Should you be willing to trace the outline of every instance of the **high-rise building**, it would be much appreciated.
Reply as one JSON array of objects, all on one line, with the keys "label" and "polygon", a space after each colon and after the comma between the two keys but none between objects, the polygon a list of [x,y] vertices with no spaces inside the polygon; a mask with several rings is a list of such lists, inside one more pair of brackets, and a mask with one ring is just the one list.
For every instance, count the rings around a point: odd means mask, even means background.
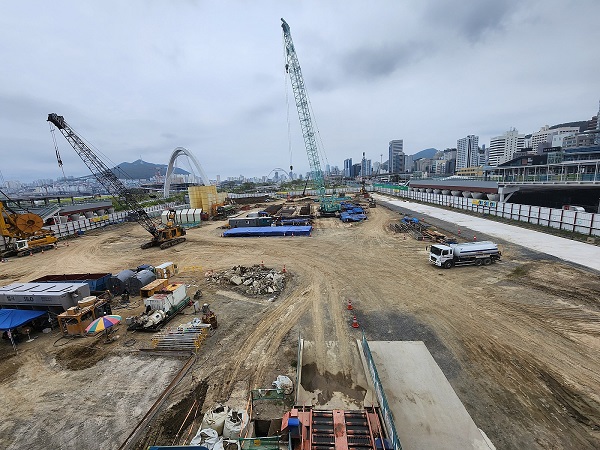
[{"label": "high-rise building", "polygon": [[371,161],[370,159],[366,159],[365,154],[365,152],[363,152],[363,156],[361,162],[361,170],[360,175],[364,177],[368,177],[372,174]]},{"label": "high-rise building", "polygon": [[403,140],[393,140],[389,142],[389,146],[388,173],[405,173],[405,156],[403,150]]},{"label": "high-rise building", "polygon": [[468,167],[478,166],[478,152],[479,148],[478,143],[478,136],[473,135],[469,135],[464,138],[457,140],[457,155],[456,170]]},{"label": "high-rise building", "polygon": [[344,169],[343,176],[346,178],[351,178],[353,177],[352,172],[352,158],[347,158],[349,159],[344,160]]},{"label": "high-rise building", "polygon": [[488,162],[490,166],[497,166],[513,159],[515,153],[522,151],[525,146],[525,137],[523,134],[519,134],[515,128],[513,128],[503,134],[503,135],[491,138],[490,142]]}]

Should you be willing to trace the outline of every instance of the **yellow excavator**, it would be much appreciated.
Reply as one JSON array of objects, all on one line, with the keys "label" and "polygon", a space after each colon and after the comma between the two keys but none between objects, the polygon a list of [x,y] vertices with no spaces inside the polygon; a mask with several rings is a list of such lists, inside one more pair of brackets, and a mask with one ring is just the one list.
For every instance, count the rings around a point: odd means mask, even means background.
[{"label": "yellow excavator", "polygon": [[[57,239],[51,230],[43,228],[43,220],[40,216],[30,212],[18,213],[8,206],[8,202],[5,204],[0,200],[0,235],[4,240],[4,249],[0,251],[1,258],[13,256],[25,256],[34,253],[55,248]],[[10,199],[1,191],[0,191],[7,200]]]}]

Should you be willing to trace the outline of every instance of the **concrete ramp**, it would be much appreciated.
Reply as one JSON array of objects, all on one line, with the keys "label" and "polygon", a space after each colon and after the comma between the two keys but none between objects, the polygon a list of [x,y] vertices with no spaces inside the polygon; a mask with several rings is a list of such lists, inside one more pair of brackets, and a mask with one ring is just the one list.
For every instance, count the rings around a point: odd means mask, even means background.
[{"label": "concrete ramp", "polygon": [[368,345],[391,412],[396,430],[403,450],[415,450],[420,449],[437,450],[456,449],[491,450],[496,448],[476,425],[423,342],[403,341],[369,341]]}]

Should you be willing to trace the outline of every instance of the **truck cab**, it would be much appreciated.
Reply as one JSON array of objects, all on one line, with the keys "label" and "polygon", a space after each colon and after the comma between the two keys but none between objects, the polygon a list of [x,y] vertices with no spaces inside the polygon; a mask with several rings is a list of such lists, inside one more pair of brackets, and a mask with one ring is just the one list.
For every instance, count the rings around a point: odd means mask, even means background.
[{"label": "truck cab", "polygon": [[430,263],[440,267],[446,267],[445,263],[450,260],[450,267],[451,267],[454,256],[452,247],[440,244],[436,244],[430,246]]}]

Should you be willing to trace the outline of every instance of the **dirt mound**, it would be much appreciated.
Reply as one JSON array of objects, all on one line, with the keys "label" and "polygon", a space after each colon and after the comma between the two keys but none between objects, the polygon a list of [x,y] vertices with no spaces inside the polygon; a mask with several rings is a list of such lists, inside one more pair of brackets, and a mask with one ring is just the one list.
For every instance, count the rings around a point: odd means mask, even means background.
[{"label": "dirt mound", "polygon": [[70,370],[82,370],[93,366],[110,354],[108,348],[104,347],[96,341],[90,345],[86,345],[74,343],[65,348],[61,349],[56,355],[56,361],[63,367]]}]

